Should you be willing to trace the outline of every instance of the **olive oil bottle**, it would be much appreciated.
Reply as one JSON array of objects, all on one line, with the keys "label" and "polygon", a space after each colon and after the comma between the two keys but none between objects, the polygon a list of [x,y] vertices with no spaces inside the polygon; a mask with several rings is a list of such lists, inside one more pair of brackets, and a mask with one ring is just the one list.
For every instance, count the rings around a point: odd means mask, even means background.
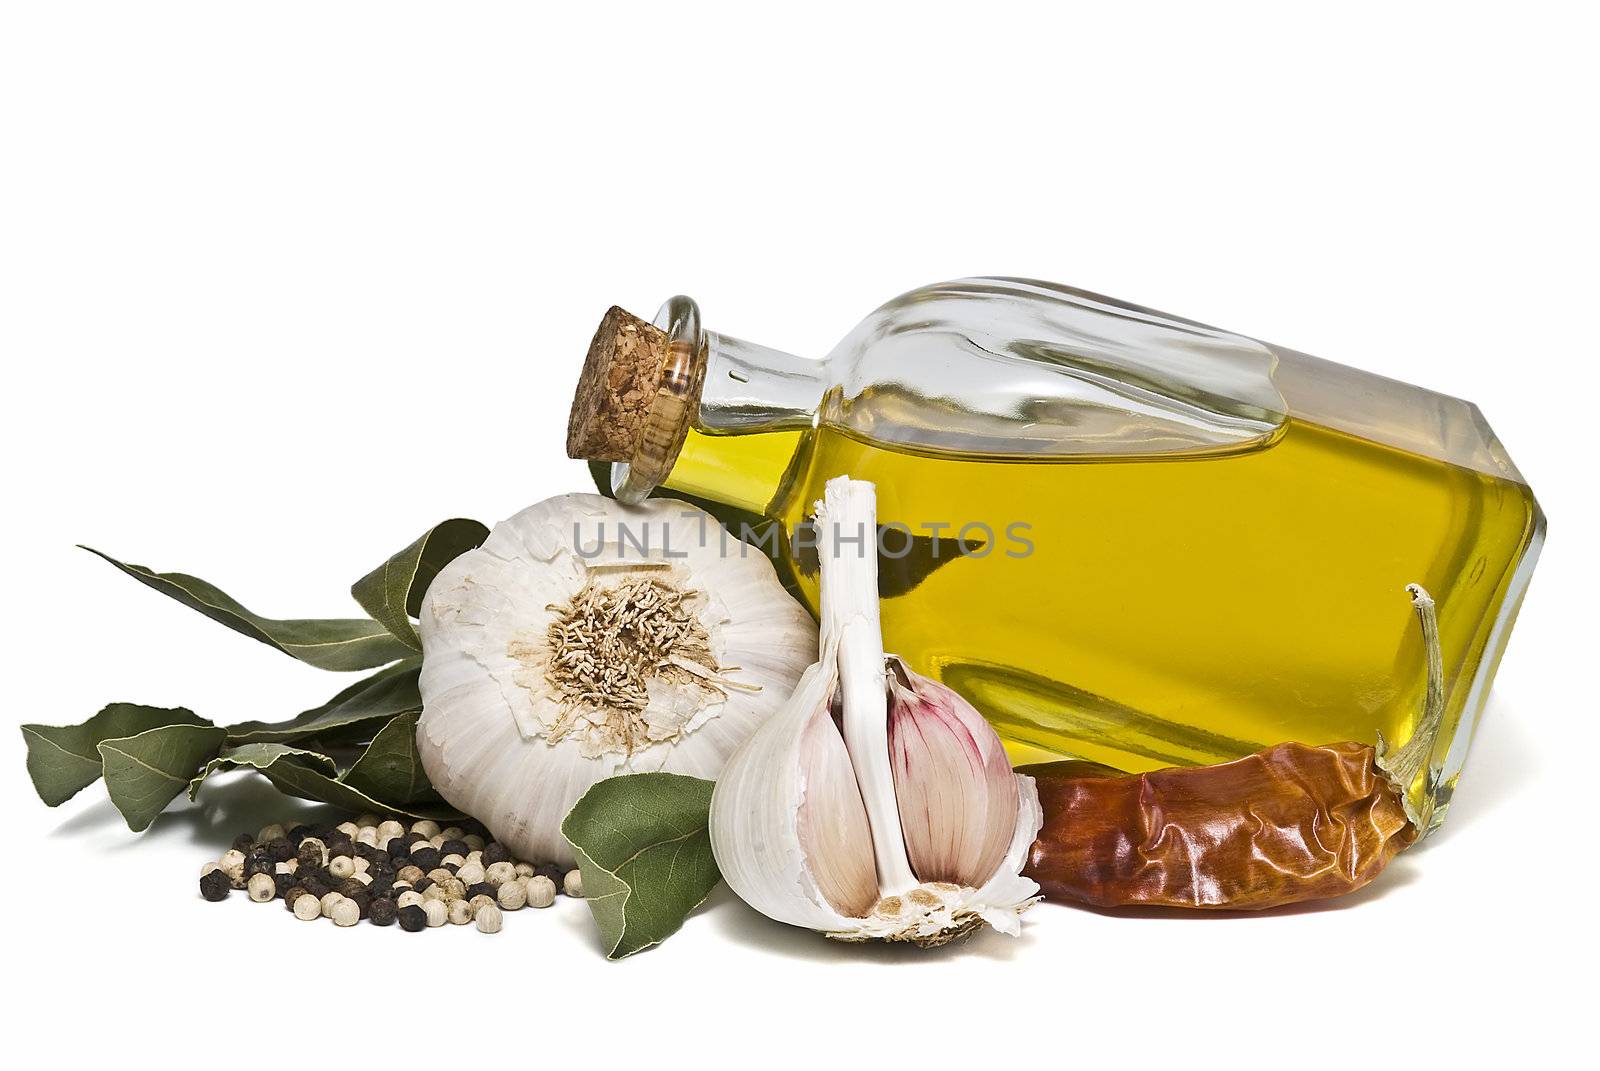
[{"label": "olive oil bottle", "polygon": [[805,525],[826,480],[842,474],[877,483],[884,581],[883,624],[887,648],[963,694],[995,724],[1017,762],[1081,756],[1131,771],[1224,761],[1281,741],[1406,741],[1420,707],[1425,665],[1404,585],[1421,583],[1438,602],[1449,705],[1429,774],[1413,790],[1433,795],[1435,822],[1442,820],[1543,538],[1543,518],[1530,490],[1474,406],[1444,396],[1071,288],[1020,280],[974,279],[916,290],[876,310],[824,360],[802,359],[702,330],[692,301],[673,298],[650,326],[613,309],[596,338],[574,410],[570,452],[612,463],[612,491],[625,500],[663,489],[777,522],[754,535],[815,611],[818,579],[806,560]]}]

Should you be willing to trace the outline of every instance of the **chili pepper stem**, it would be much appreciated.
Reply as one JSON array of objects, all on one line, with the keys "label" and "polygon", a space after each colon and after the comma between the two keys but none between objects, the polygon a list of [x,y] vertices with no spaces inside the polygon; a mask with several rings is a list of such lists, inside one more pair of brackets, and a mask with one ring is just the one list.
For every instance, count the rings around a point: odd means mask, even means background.
[{"label": "chili pepper stem", "polygon": [[[1419,584],[1409,584],[1406,589],[1411,598],[1422,632],[1426,658],[1426,687],[1422,714],[1408,741],[1394,749],[1380,732],[1377,740],[1375,764],[1393,786],[1420,837],[1429,834],[1434,808],[1433,781],[1438,771],[1429,763],[1441,725],[1445,707],[1442,658],[1434,599]],[[1411,802],[1410,789],[1416,779],[1426,768],[1429,777],[1419,806]]]}]

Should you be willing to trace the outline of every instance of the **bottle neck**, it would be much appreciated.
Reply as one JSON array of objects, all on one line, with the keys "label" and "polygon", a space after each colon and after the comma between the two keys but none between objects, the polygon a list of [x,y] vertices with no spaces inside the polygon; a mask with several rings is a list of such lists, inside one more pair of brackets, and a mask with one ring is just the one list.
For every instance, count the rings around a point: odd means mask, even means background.
[{"label": "bottle neck", "polygon": [[797,356],[709,331],[704,332],[707,356],[706,373],[693,428],[710,435],[732,435],[810,429],[825,387],[822,361]]}]

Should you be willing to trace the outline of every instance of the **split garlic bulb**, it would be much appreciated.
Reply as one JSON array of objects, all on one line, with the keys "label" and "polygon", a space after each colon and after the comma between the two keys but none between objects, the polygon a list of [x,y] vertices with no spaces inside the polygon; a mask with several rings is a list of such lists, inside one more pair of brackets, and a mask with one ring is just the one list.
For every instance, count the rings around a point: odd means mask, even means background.
[{"label": "split garlic bulb", "polygon": [[822,580],[821,659],[807,670],[787,704],[732,755],[713,791],[710,826],[713,850],[724,878],[746,902],[771,918],[840,939],[908,941],[927,946],[942,944],[985,923],[1010,935],[1020,932],[1020,914],[1037,900],[1038,886],[1020,873],[1043,818],[1032,778],[1014,773],[993,728],[961,696],[883,652],[877,595],[874,485],[842,477],[829,482],[817,511]]},{"label": "split garlic bulb", "polygon": [[417,736],[422,765],[444,799],[483,822],[515,855],[570,865],[575,858],[559,827],[570,808],[594,782],[620,773],[662,771],[715,779],[728,756],[785,702],[816,651],[816,627],[804,609],[783,590],[768,559],[726,533],[711,516],[682,502],[657,500],[632,508],[596,495],[572,494],[544,501],[495,526],[485,543],[444,567],[427,590],[418,623],[424,654],[420,685],[424,705]]}]

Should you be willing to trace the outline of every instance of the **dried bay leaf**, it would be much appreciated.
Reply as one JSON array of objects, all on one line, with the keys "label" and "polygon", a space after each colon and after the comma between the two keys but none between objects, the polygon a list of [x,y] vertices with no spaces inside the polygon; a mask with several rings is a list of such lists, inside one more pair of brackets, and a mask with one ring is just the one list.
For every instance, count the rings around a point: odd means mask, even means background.
[{"label": "dried bay leaf", "polygon": [[216,726],[178,723],[161,726],[130,736],[100,741],[97,748],[102,760],[107,793],[132,831],[139,832],[147,828],[171,800],[177,797],[189,783],[195,768],[217,754],[226,737],[226,730]]},{"label": "dried bay leaf", "polygon": [[420,713],[414,712],[396,716],[380,731],[342,779],[345,784],[375,798],[398,804],[407,804],[433,794],[433,789],[423,769],[416,743],[416,731]]},{"label": "dried bay leaf", "polygon": [[158,727],[175,724],[210,726],[211,722],[184,708],[161,708],[129,703],[112,703],[81,724],[66,726],[24,724],[21,728],[27,747],[27,768],[37,793],[48,806],[58,806],[101,777],[103,761],[97,746],[103,741],[133,736]]},{"label": "dried bay leaf", "polygon": [[599,929],[608,959],[622,958],[658,944],[679,929],[687,915],[703,902],[720,879],[711,848],[708,821],[713,782],[664,772],[613,777],[597,783],[572,807],[561,828],[577,854],[586,898]]},{"label": "dried bay leaf", "polygon": [[420,660],[411,659],[386,668],[346,688],[326,703],[281,722],[247,721],[228,726],[229,743],[271,742],[290,743],[312,738],[339,739],[356,733],[367,734],[401,714],[420,712],[422,705],[418,684]]},{"label": "dried bay leaf", "polygon": [[421,652],[421,641],[410,619],[420,614],[422,595],[442,567],[460,555],[481,545],[489,534],[489,528],[476,520],[455,517],[438,524],[353,585],[350,593],[371,617],[385,626],[394,637],[415,651]]},{"label": "dried bay leaf", "polygon": [[[284,793],[304,799],[330,804],[353,812],[396,811],[417,817],[444,820],[459,818],[459,814],[437,798],[429,787],[408,801],[376,797],[341,779],[333,758],[319,752],[275,742],[256,742],[223,748],[189,784],[189,797],[194,800],[207,777],[220,770],[247,767],[257,770]],[[407,718],[415,729],[413,716]]]},{"label": "dried bay leaf", "polygon": [[327,670],[350,671],[375,668],[411,655],[413,650],[396,638],[381,623],[366,619],[271,619],[257,615],[210,583],[182,573],[157,573],[143,566],[123,563],[92,548],[84,547],[130,576],[215,621],[308,664]]}]

